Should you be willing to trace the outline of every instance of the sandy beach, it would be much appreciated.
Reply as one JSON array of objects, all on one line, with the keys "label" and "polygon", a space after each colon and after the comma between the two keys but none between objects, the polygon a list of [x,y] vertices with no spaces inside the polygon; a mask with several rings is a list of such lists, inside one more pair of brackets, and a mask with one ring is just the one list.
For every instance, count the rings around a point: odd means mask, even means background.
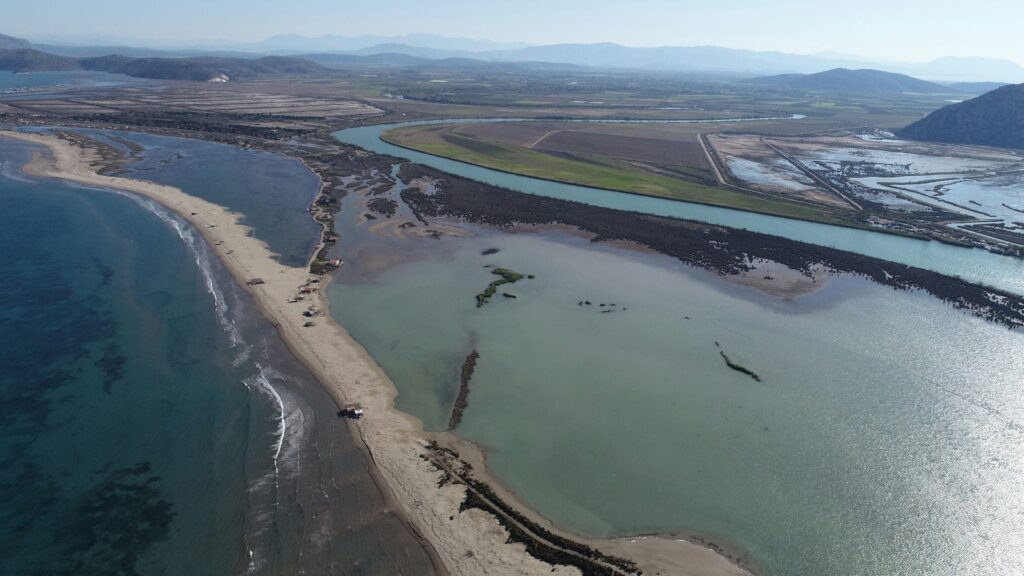
[{"label": "sandy beach", "polygon": [[[587,540],[560,530],[527,508],[485,473],[485,458],[478,448],[449,434],[425,433],[419,420],[394,408],[397,389],[372,359],[329,314],[324,282],[302,302],[289,302],[313,276],[307,270],[281,265],[266,244],[250,235],[251,229],[239,223],[242,215],[174,188],[138,179],[97,175],[91,151],[49,134],[31,134],[0,130],[0,135],[48,147],[53,157],[37,156],[24,170],[31,175],[64,179],[85,186],[122,190],[157,201],[191,223],[203,236],[239,284],[251,292],[263,315],[276,326],[289,349],[305,364],[338,404],[360,403],[367,416],[348,424],[363,442],[377,468],[380,488],[432,550],[439,572],[462,575],[499,574],[505,575],[578,574],[577,568],[549,565],[530,556],[522,544],[508,543],[508,534],[493,516],[475,508],[459,513],[466,487],[452,484],[437,487],[442,474],[425,460],[429,440],[455,447],[474,467],[478,478],[491,484],[497,493],[544,527],[594,546],[609,554],[624,556],[636,561],[645,574],[668,574],[718,576],[750,574],[713,550],[690,541],[666,537],[627,538],[610,540]],[[302,314],[312,306],[315,313],[312,326],[305,326],[309,319]],[[254,277],[264,280],[259,285],[246,286]]]}]

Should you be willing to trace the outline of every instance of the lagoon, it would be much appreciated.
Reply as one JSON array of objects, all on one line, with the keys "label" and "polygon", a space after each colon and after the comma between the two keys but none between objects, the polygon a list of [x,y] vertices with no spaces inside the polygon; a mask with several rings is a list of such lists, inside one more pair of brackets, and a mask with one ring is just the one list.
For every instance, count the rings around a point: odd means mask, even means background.
[{"label": "lagoon", "polygon": [[[332,314],[373,356],[399,388],[398,407],[421,418],[429,429],[444,429],[458,388],[460,365],[473,348],[480,354],[459,434],[485,448],[492,471],[521,498],[560,525],[592,537],[657,532],[692,533],[728,542],[747,553],[764,574],[894,575],[1015,573],[1024,570],[1022,423],[1024,408],[1018,385],[1024,378],[1024,335],[961,313],[921,292],[897,292],[859,278],[835,277],[815,292],[788,301],[728,283],[666,257],[600,245],[557,231],[506,234],[466,224],[473,237],[407,240],[377,235],[359,223],[361,197],[347,196],[337,225],[343,239],[336,253],[347,261],[331,288]],[[496,297],[479,309],[474,298],[495,277],[488,265],[537,276],[502,288],[517,298]],[[760,382],[728,368],[720,352],[760,375]]]}]

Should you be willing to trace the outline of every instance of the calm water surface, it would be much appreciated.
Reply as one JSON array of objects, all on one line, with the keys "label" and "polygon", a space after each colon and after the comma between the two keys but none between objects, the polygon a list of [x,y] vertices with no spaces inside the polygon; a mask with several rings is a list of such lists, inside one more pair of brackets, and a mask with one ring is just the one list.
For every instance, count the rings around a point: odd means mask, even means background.
[{"label": "calm water surface", "polygon": [[[767,574],[892,575],[1007,574],[1024,572],[1024,341],[1023,335],[963,314],[924,294],[898,292],[854,278],[833,278],[819,291],[788,302],[726,283],[667,258],[627,252],[559,234],[499,234],[478,229],[475,238],[405,241],[377,237],[355,223],[357,196],[347,197],[339,225],[346,264],[332,288],[332,312],[371,353],[400,388],[399,407],[422,418],[429,429],[445,427],[464,358],[474,348],[481,353],[459,434],[487,448],[493,471],[525,500],[558,523],[589,535],[605,536],[657,531],[687,531],[723,539],[748,552]],[[473,297],[495,278],[485,266],[497,265],[537,276],[510,286],[481,309]],[[760,374],[761,383],[727,368],[720,353]],[[409,256],[416,259],[374,272],[376,264]]]}]

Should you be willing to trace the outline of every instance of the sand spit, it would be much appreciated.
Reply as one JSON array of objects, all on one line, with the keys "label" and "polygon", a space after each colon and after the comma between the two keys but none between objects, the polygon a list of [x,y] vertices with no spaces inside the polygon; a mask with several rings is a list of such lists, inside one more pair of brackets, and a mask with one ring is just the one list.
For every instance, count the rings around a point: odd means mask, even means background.
[{"label": "sand spit", "polygon": [[[445,445],[458,445],[461,455],[474,464],[476,476],[494,486],[495,492],[545,528],[596,547],[609,554],[628,556],[647,574],[716,575],[741,576],[749,573],[708,547],[680,539],[652,537],[588,541],[560,531],[525,507],[486,474],[482,455],[476,447],[447,434],[425,433],[419,420],[394,408],[396,389],[372,358],[325,312],[329,309],[323,281],[301,302],[290,302],[312,277],[306,270],[281,265],[264,242],[250,235],[251,230],[238,222],[243,216],[175,188],[137,179],[97,175],[90,152],[54,135],[0,131],[0,135],[48,147],[54,157],[37,156],[24,170],[31,175],[58,178],[88,186],[128,191],[160,203],[191,223],[203,236],[240,285],[250,291],[264,316],[273,323],[294,355],[306,365],[339,405],[360,402],[367,416],[349,424],[354,435],[362,439],[376,468],[382,491],[433,551],[439,572],[460,575],[519,575],[580,574],[576,568],[546,564],[529,555],[522,544],[508,543],[508,533],[493,516],[475,508],[459,512],[467,488],[456,483],[438,487],[443,474],[425,460],[430,439]],[[263,282],[249,285],[255,277]],[[309,310],[313,318],[302,315]]]}]

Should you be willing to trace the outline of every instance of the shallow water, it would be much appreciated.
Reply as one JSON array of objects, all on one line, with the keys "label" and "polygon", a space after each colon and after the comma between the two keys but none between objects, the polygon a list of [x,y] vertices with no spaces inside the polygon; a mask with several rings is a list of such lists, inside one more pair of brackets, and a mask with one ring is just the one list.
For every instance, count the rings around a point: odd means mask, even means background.
[{"label": "shallow water", "polygon": [[983,178],[959,179],[951,178],[945,181],[920,184],[890,179],[873,179],[875,185],[881,187],[884,182],[920,195],[932,203],[954,212],[959,211],[973,218],[1001,220],[1008,228],[1024,228],[1024,178],[1024,174],[1018,172]]},{"label": "shallow water", "polygon": [[873,257],[923,268],[985,284],[1019,294],[1024,294],[1024,261],[979,250],[867,231],[658,198],[640,196],[548,181],[505,173],[402,148],[379,140],[380,133],[416,122],[345,129],[334,134],[339,140],[371,151],[411,160],[446,172],[509,189],[537,195],[575,201],[610,208],[688,219],[755,231],[819,245],[833,247]]},{"label": "shallow water", "polygon": [[[338,228],[346,240],[337,252],[348,261],[331,290],[332,312],[388,373],[399,389],[398,406],[422,418],[429,429],[444,429],[457,391],[460,363],[473,348],[481,353],[459,434],[484,446],[495,474],[527,502],[563,526],[597,537],[655,531],[692,532],[728,541],[750,554],[766,574],[1006,574],[1024,571],[1024,403],[1018,389],[1024,378],[1024,335],[963,314],[924,294],[899,292],[854,278],[831,278],[821,290],[789,302],[729,284],[672,260],[598,245],[563,234],[499,234],[478,229],[475,238],[403,241],[418,259],[373,272],[360,265],[361,257],[399,250],[402,241],[377,237],[355,223],[357,196],[347,197]],[[495,278],[487,264],[537,276],[506,287],[480,309],[473,297]],[[760,375],[760,383],[727,367],[720,352]]]},{"label": "shallow water", "polygon": [[120,194],[25,178],[17,169],[31,156],[29,146],[1,141],[0,146],[0,366],[0,540],[4,574],[368,574],[431,573],[426,555],[406,528],[388,511],[368,472],[368,462],[354,444],[329,397],[290,354],[194,231],[183,221],[151,203]]},{"label": "shallow water", "polygon": [[313,220],[307,210],[318,192],[320,180],[298,160],[265,152],[249,150],[214,142],[128,132],[82,130],[87,134],[128,153],[127,147],[104,136],[113,135],[146,146],[141,155],[126,165],[126,174],[188,190],[188,193],[244,214],[243,223],[254,228],[254,235],[268,244],[271,250],[280,255],[279,262],[291,266],[304,266],[319,240],[320,228]]},{"label": "shallow water", "polygon": [[726,163],[730,172],[739,179],[746,182],[770,186],[795,191],[806,190],[815,186],[813,181],[786,161],[760,162],[734,156],[726,156]]}]

